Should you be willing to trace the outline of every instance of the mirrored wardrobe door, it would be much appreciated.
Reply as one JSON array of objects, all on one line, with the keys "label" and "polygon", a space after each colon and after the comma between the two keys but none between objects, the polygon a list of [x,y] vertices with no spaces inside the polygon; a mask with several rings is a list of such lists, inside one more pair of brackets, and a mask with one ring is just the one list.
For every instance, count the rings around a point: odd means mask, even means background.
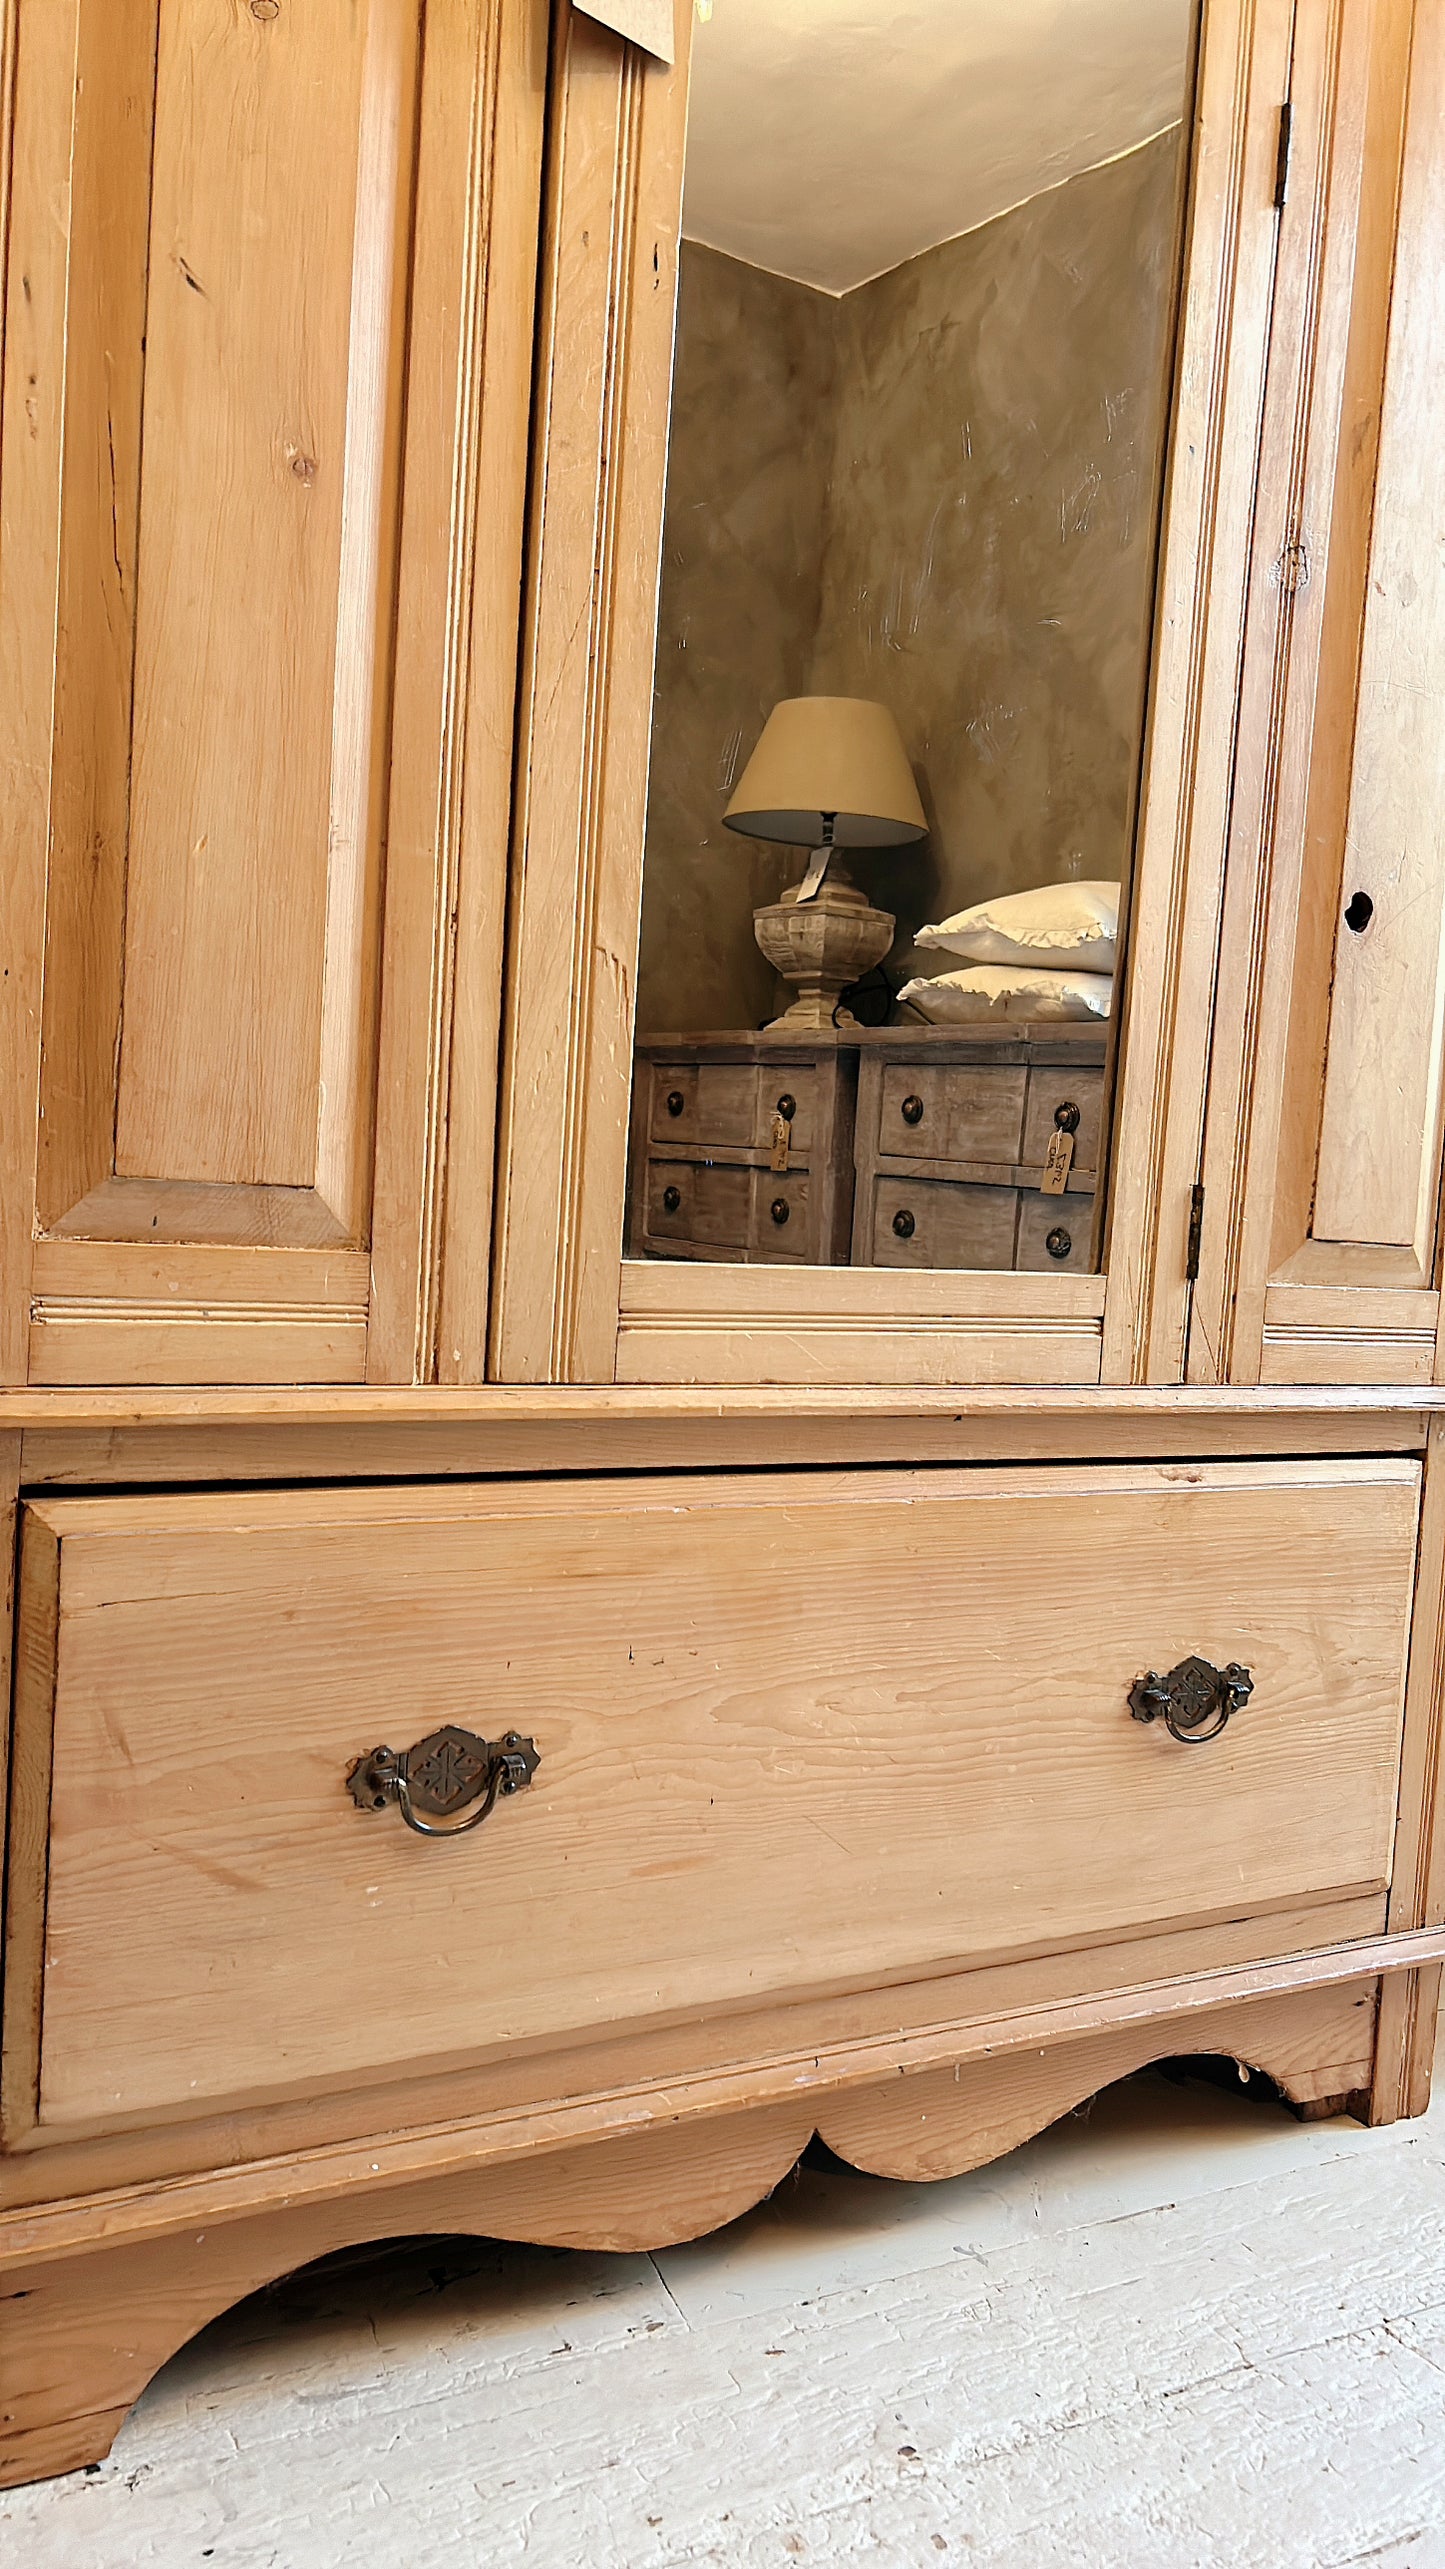
[{"label": "mirrored wardrobe door", "polygon": [[[951,1],[872,11],[720,0],[696,31],[684,172],[679,81],[573,20],[559,77],[532,652],[514,915],[492,1370],[502,1378],[757,1379],[1099,1380],[1121,1036],[1140,1030],[1132,1150],[1152,1158],[1177,1027],[1207,1013],[1206,852],[1189,839],[1202,780],[1218,832],[1231,710],[1209,600],[1238,620],[1275,236],[1273,173],[1293,6],[1212,0],[1203,20],[1182,0],[1089,0],[1091,43],[1049,46],[1050,11],[1019,8],[1000,47],[997,12]],[[630,567],[651,537],[662,549],[656,676],[644,692],[634,649],[643,620]],[[632,218],[660,207],[665,169],[680,189],[680,247]],[[677,329],[661,376],[657,301],[677,257]],[[1164,1197],[1153,1162],[1131,1223],[1157,1226]],[[1123,1262],[1132,1295],[1156,1251],[1152,1231]],[[626,1133],[614,1118],[623,1069],[633,1075]],[[1175,398],[1189,411],[1170,466]]]},{"label": "mirrored wardrobe door", "polygon": [[628,1247],[636,1258],[794,1266],[1086,1273],[1098,1267],[1119,958],[1127,914],[1177,306],[1195,28],[1191,0],[1084,0],[1078,43],[1059,47],[1053,9],[921,4],[798,10],[794,0],[721,0],[694,35],[641,930]]}]

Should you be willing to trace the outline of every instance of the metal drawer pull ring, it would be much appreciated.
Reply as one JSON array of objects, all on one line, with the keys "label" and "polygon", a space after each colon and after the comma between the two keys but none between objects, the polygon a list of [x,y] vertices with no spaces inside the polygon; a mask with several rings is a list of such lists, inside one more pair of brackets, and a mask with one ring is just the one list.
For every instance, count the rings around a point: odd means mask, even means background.
[{"label": "metal drawer pull ring", "polygon": [[1152,1670],[1134,1684],[1128,1699],[1133,1718],[1143,1724],[1162,1718],[1171,1736],[1184,1745],[1204,1745],[1221,1735],[1233,1714],[1244,1708],[1254,1691],[1251,1671],[1235,1662],[1220,1669],[1201,1657],[1191,1655],[1162,1678]]},{"label": "metal drawer pull ring", "polygon": [[[528,1788],[541,1760],[532,1738],[510,1731],[494,1743],[449,1724],[400,1754],[383,1745],[354,1761],[345,1781],[358,1808],[378,1812],[394,1800],[408,1829],[426,1837],[449,1837],[467,1833],[488,1819],[498,1800]],[[475,1803],[468,1817],[440,1827],[418,1815],[428,1811],[445,1820]]]}]

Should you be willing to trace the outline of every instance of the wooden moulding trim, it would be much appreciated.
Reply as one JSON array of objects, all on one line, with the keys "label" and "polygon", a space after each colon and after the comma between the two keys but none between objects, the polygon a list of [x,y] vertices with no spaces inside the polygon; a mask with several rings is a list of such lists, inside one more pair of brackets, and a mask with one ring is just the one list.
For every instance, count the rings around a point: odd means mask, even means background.
[{"label": "wooden moulding trim", "polygon": [[274,2210],[285,2204],[442,2177],[658,2126],[670,2126],[872,2084],[889,2077],[1058,2044],[1154,2021],[1176,2024],[1214,2009],[1439,1963],[1445,1956],[1445,1926],[1357,1940],[1319,1951],[923,2029],[782,2055],[692,2078],[672,2079],[362,2142],[327,2146],[215,2172],[32,2208],[0,2221],[0,2262],[8,2270],[146,2236],[151,2238]]},{"label": "wooden moulding trim", "polygon": [[1106,1289],[1104,1277],[947,1271],[912,1273],[875,1269],[815,1269],[795,1272],[772,1266],[742,1267],[629,1260],[622,1263],[620,1308],[624,1322],[735,1328],[741,1324],[768,1326],[855,1327],[861,1322],[959,1330],[994,1323],[1051,1328],[1101,1321]]},{"label": "wooden moulding trim", "polygon": [[1414,1417],[1423,1444],[1428,1416],[1445,1410],[1445,1385],[1326,1383],[1258,1386],[879,1384],[875,1381],[802,1386],[761,1384],[275,1387],[0,1387],[0,1431],[273,1425],[290,1427],[465,1425],[626,1425],[662,1421],[784,1421],[1026,1418],[1042,1423],[1105,1418],[1209,1422],[1278,1419],[1284,1436],[1293,1417]]},{"label": "wooden moulding trim", "polygon": [[1343,1319],[1336,1328],[1265,1325],[1260,1342],[1260,1373],[1264,1384],[1296,1383],[1316,1385],[1331,1381],[1390,1384],[1421,1390],[1430,1385],[1435,1368],[1436,1344],[1434,1331],[1353,1329]]},{"label": "wooden moulding trim", "polygon": [[1295,17],[1292,0],[1212,0],[1203,13],[1196,93],[1192,188],[1160,554],[1144,771],[1134,863],[1131,953],[1125,981],[1113,1142],[1104,1373],[1139,1378],[1183,1371],[1191,1306],[1185,1259],[1190,1188],[1198,1173],[1213,1005],[1217,927],[1233,783],[1238,667],[1277,248],[1272,176]]}]

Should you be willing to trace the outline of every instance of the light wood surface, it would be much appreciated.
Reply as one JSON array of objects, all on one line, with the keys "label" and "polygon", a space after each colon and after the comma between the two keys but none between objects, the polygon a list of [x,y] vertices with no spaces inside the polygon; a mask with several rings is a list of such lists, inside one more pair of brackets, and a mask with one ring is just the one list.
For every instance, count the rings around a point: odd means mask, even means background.
[{"label": "light wood surface", "polygon": [[616,1419],[581,1424],[428,1422],[316,1427],[240,1425],[27,1431],[21,1438],[23,1480],[33,1489],[152,1483],[479,1478],[555,1472],[698,1470],[926,1463],[952,1465],[1056,1460],[1064,1443],[1072,1458],[1097,1460],[1236,1459],[1277,1454],[1419,1452],[1425,1443],[1426,1423],[1417,1413],[1294,1414],[1285,1432],[1266,1415],[1198,1419],[1103,1414],[1076,1419],[1067,1438],[1026,1415],[859,1417]]},{"label": "light wood surface", "polygon": [[541,283],[528,578],[504,1037],[491,1374],[502,1381],[606,1381],[614,1376],[617,1268],[622,1244],[634,999],[689,49],[693,16],[690,0],[674,0],[678,67],[666,71],[572,10],[561,12],[551,106],[551,147]]},{"label": "light wood surface", "polygon": [[[813,2115],[843,2094],[1011,2053],[1023,2064],[1054,2047],[1148,2026],[1155,2059],[1191,2050],[1195,2025],[1236,2007],[1283,2000],[1314,2004],[1338,1991],[1368,1989],[1372,2005],[1379,1973],[1407,1974],[1441,1963],[1445,1929],[1432,1929],[1294,1953],[1240,1968],[1191,1972],[1177,1981],[1142,1982],[1058,2003],[927,2025],[757,2057],[741,2069],[731,2063],[603,2092],[568,2093],[543,2102],[415,2129],[373,2127],[365,2137],[265,2158],[18,2204],[0,2224],[0,2270],[22,2276],[30,2266],[89,2256],[100,2248],[225,2225],[305,2198],[317,2202],[352,2193],[382,2199],[393,2185],[432,2181],[589,2147],[620,2133],[694,2125],[780,2104],[807,2103]],[[1335,2040],[1326,2069],[1339,2067],[1342,2047]]]},{"label": "light wood surface", "polygon": [[[24,2079],[23,2009],[44,1904],[44,2019],[36,2068],[40,2128],[170,2115],[539,2040],[1110,1935],[1383,1887],[1389,1866],[1419,1470],[1384,1461],[591,1485],[559,1504],[548,1488],[42,1500],[27,1512],[24,1577],[39,1599],[17,1710],[17,1764],[50,1807],[47,1868],[30,1851],[13,1871],[12,1928],[29,1952],[12,1992],[11,2075]],[[539,1780],[468,1842],[442,1846],[350,1804],[345,1773],[381,1739],[401,1748],[444,1723],[537,1735]],[[1129,1720],[1129,1687],[1192,1650],[1252,1667],[1257,1697],[1207,1754]],[[60,1590],[52,1684],[46,1666],[50,1581]],[[345,1999],[359,1972],[372,1991],[362,2020]]]},{"label": "light wood surface", "polygon": [[1190,211],[1158,583],[1149,711],[1127,954],[1120,995],[1119,1061],[1105,1249],[1110,1294],[1105,1316],[1103,1378],[1117,1382],[1174,1379],[1183,1371],[1191,1302],[1186,1263],[1191,1192],[1198,1175],[1224,861],[1233,791],[1239,636],[1256,491],[1259,410],[1270,328],[1279,222],[1274,204],[1280,101],[1288,96],[1296,11],[1292,0],[1259,0],[1244,8],[1208,0],[1201,17]]},{"label": "light wood surface", "polygon": [[[769,2191],[793,2164],[818,2119],[861,2158],[927,2168],[937,2156],[966,2162],[970,2148],[954,2093],[944,2137],[936,2089],[925,2079],[894,2080],[829,2105],[787,2098],[760,2112],[612,2136],[589,2147],[283,2205],[253,2216],[115,2244],[86,2256],[27,2262],[0,2338],[0,2485],[76,2468],[102,2458],[129,2406],[163,2361],[220,2310],[270,2280],[358,2239],[461,2231],[627,2252],[695,2236],[738,2214]],[[1288,2092],[1318,2093],[1320,2080],[1351,2075],[1356,2028],[1373,1995],[1365,1985],[1228,2007],[1201,2015],[1193,2029],[1206,2043],[1277,2075]],[[1139,2060],[1158,2056],[1163,2027],[1151,2037],[1111,2035],[1064,2051],[1057,2071],[1023,2056],[973,2073],[975,2137],[1005,2147]]]},{"label": "light wood surface", "polygon": [[[819,2133],[848,2163],[881,2176],[913,2182],[951,2177],[1001,2155],[1098,2092],[1102,2081],[1120,2078],[1159,2057],[1158,2026],[1129,2028],[1034,2054],[975,2060],[965,2067],[921,2072],[885,2086],[856,2089],[829,2101],[819,2114]],[[1368,2081],[1373,2049],[1376,1985],[1368,1980],[1317,1993],[1304,2008],[1297,2000],[1261,2001],[1246,2019],[1229,2008],[1198,2016],[1189,2027],[1189,2047],[1230,2056],[1243,2035],[1246,2066],[1264,2066],[1295,2101],[1355,2093]]]},{"label": "light wood surface", "polygon": [[1321,1896],[1292,1909],[1075,1946],[912,1980],[886,1977],[861,1988],[705,2014],[549,2048],[524,2041],[463,2068],[418,2073],[130,2129],[80,2133],[0,2155],[0,2203],[9,2226],[28,2208],[46,2207],[45,2236],[94,2218],[149,2221],[165,2203],[175,2212],[222,2167],[250,2204],[269,2201],[277,2184],[324,2183],[341,2166],[355,2174],[358,2144],[382,2150],[373,2175],[399,2150],[406,2166],[449,2165],[635,2124],[639,2119],[737,2110],[762,2086],[770,2096],[881,2077],[909,2064],[1014,2048],[1065,2026],[1068,2036],[1267,1990],[1332,1985],[1373,1965],[1402,1980],[1423,1959],[1414,1942],[1386,1942],[1387,1895]]},{"label": "light wood surface", "polygon": [[457,0],[427,13],[412,311],[390,774],[368,1374],[370,1382],[478,1381],[484,1378],[497,1103],[497,1060],[512,780],[549,16],[547,0]]},{"label": "light wood surface", "polygon": [[[438,20],[421,55],[417,0],[327,0],[311,11],[237,11],[225,0],[159,12],[155,0],[27,2],[18,73],[8,295],[24,322],[8,334],[0,568],[0,755],[15,786],[6,817],[4,1039],[22,1128],[9,1127],[3,1178],[10,1378],[98,1381],[407,1381],[433,1370],[453,998],[435,968],[460,951],[468,973],[469,1109],[491,1124],[475,1061],[495,1046],[542,111],[543,0],[472,0]],[[307,1265],[319,1250],[350,1252],[364,1282],[314,1293]],[[374,1263],[383,1333],[368,1357],[368,1267]],[[252,1253],[296,1271],[288,1288],[263,1287]],[[30,1232],[42,1234],[29,1311]],[[135,1283],[141,1245],[159,1284]]]},{"label": "light wood surface", "polygon": [[1027,1420],[1064,1441],[1122,1420],[1214,1428],[1236,1421],[1241,1433],[1256,1433],[1273,1421],[1307,1422],[1366,1420],[1412,1421],[1411,1441],[1423,1444],[1426,1422],[1445,1405],[1445,1388],[1339,1384],[1318,1386],[933,1384],[907,1383],[550,1386],[231,1388],[0,1388],[0,1427],[45,1430],[168,1426],[179,1434],[221,1426],[266,1424],[291,1430],[368,1425],[399,1430],[431,1424],[524,1424],[586,1430],[612,1422],[767,1421],[778,1429],[819,1420]]},{"label": "light wood surface", "polygon": [[632,1259],[623,1265],[616,1376],[623,1383],[797,1385],[878,1383],[956,1386],[955,1399],[967,1398],[974,1383],[1096,1385],[1100,1375],[1105,1284],[1101,1276],[902,1272],[861,1268],[798,1271],[720,1266],[674,1267]]},{"label": "light wood surface", "polygon": [[[1445,1918],[1445,1796],[1442,1792],[1442,1765],[1445,1761],[1445,1430],[1435,1425],[1427,1452],[1422,1505],[1420,1564],[1411,1634],[1398,1821],[1389,1910],[1392,1927],[1408,1931]],[[1429,2102],[1441,1981],[1438,1966],[1383,1983],[1373,2077],[1372,2117],[1381,2122],[1424,2112]]]},{"label": "light wood surface", "polygon": [[[1423,1381],[1437,1366],[1436,1220],[1440,1149],[1439,865],[1436,694],[1444,591],[1416,548],[1431,507],[1423,481],[1439,448],[1435,346],[1445,204],[1438,146],[1445,54],[1439,13],[1404,0],[1339,0],[1301,15],[1296,71],[1298,159],[1282,224],[1280,307],[1272,357],[1244,667],[1240,761],[1204,1177],[1209,1205],[1189,1367],[1196,1379]],[[1375,905],[1358,934],[1344,920],[1357,890]]]}]

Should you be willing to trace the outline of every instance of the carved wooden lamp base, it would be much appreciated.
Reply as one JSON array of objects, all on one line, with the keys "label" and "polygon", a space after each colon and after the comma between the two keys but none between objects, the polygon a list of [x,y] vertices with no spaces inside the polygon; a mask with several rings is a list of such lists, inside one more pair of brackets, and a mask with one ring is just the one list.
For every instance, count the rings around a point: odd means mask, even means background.
[{"label": "carved wooden lamp base", "polygon": [[799,995],[773,1025],[812,1030],[855,1027],[858,1021],[841,1004],[841,994],[889,952],[894,938],[895,918],[871,906],[863,893],[837,865],[831,867],[817,891],[805,901],[798,897],[803,886],[791,886],[776,903],[759,908],[753,916],[758,947],[783,980],[796,985]]}]

